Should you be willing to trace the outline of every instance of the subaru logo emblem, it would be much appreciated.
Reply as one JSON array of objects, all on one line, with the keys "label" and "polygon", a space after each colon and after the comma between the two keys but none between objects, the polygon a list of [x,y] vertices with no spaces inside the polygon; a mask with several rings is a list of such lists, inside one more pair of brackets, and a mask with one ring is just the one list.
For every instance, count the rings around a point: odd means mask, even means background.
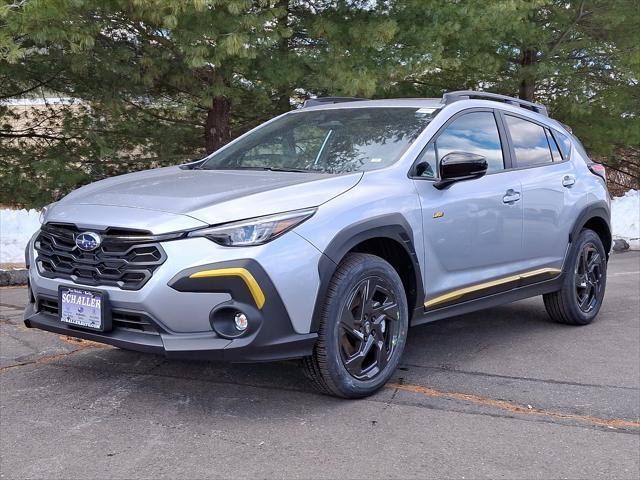
[{"label": "subaru logo emblem", "polygon": [[77,235],[75,239],[76,246],[80,249],[84,251],[90,251],[94,250],[100,246],[101,242],[101,237],[97,234],[93,232],[84,232]]}]

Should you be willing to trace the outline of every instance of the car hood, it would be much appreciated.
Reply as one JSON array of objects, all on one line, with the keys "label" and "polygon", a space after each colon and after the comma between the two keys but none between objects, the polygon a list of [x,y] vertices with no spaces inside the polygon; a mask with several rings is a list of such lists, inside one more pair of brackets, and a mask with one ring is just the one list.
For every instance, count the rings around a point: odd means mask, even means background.
[{"label": "car hood", "polygon": [[210,225],[297,209],[317,206],[339,195],[356,185],[363,175],[359,172],[343,175],[334,175],[315,173],[282,172],[245,170],[185,170],[178,167],[167,167],[124,175],[96,182],[74,191],[58,202],[59,206],[87,205],[123,207],[186,215]]}]

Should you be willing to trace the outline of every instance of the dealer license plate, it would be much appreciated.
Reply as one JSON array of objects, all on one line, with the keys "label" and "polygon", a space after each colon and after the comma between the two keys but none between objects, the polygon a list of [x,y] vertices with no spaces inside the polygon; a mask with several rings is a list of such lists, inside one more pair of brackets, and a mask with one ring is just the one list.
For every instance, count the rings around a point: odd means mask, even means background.
[{"label": "dealer license plate", "polygon": [[105,321],[106,300],[104,292],[91,291],[83,289],[61,287],[59,290],[59,310],[60,320],[65,323],[89,329],[102,331],[105,327]]}]

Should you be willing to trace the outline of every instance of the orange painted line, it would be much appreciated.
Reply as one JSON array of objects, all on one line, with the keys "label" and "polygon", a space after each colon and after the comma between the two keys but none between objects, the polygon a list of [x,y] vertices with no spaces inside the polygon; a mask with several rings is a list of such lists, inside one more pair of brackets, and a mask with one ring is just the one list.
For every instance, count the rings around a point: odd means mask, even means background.
[{"label": "orange painted line", "polygon": [[447,398],[471,403],[483,406],[491,407],[510,412],[536,416],[540,416],[558,419],[570,420],[592,424],[597,426],[613,428],[640,428],[640,422],[621,419],[604,419],[596,417],[584,415],[579,415],[549,411],[537,408],[511,403],[506,401],[493,399],[472,394],[468,394],[455,392],[448,392],[418,385],[406,384],[394,384],[390,383],[384,387],[419,394],[430,397],[441,398]]}]

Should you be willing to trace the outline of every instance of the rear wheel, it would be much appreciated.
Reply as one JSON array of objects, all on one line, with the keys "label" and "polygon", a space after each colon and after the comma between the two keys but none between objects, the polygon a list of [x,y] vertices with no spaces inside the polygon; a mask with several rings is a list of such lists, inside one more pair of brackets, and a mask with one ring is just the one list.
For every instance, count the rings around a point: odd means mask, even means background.
[{"label": "rear wheel", "polygon": [[569,268],[566,273],[561,290],[543,296],[545,307],[551,318],[557,322],[574,325],[585,325],[591,323],[598,313],[605,293],[607,260],[605,249],[599,236],[593,230],[585,229],[580,233],[571,252]]},{"label": "rear wheel", "polygon": [[370,395],[383,386],[395,371],[403,351],[406,340],[408,324],[408,313],[406,297],[402,283],[395,269],[381,258],[369,254],[353,253],[346,256],[331,280],[322,314],[317,343],[312,356],[304,359],[305,372],[317,389],[324,393],[346,398],[358,398]]}]

